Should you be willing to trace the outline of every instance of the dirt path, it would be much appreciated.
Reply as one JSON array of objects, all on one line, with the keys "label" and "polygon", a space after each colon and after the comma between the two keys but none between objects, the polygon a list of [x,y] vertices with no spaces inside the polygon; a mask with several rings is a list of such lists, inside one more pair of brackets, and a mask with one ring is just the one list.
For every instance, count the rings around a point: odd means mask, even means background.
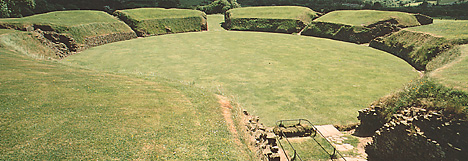
[{"label": "dirt path", "polygon": [[228,129],[232,135],[233,137],[233,141],[239,146],[244,146],[239,139],[239,135],[235,127],[234,121],[233,121],[231,112],[232,106],[228,98],[221,95],[217,95],[217,97],[221,106],[222,110],[222,114],[226,122]]},{"label": "dirt path", "polygon": [[455,60],[437,69],[430,73],[430,76],[433,77],[440,77],[440,72],[441,72],[446,69],[451,67],[456,64],[459,63],[465,59],[468,55],[468,45],[460,45],[461,55]]}]

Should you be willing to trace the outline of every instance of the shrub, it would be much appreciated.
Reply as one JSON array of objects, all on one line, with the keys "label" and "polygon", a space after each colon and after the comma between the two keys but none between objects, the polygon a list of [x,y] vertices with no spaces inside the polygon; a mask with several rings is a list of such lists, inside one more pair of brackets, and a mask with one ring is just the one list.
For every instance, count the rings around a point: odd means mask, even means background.
[{"label": "shrub", "polygon": [[236,0],[216,0],[211,3],[207,5],[203,6],[197,6],[196,9],[204,12],[208,14],[224,13],[229,10],[231,9],[240,7],[240,3],[239,5]]}]

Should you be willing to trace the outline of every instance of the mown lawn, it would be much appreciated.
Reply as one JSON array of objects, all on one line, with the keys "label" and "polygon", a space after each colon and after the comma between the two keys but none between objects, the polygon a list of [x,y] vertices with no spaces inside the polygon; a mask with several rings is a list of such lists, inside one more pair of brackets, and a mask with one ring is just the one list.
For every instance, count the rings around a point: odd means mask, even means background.
[{"label": "mown lawn", "polygon": [[376,99],[389,93],[415,78],[419,75],[406,62],[391,55],[365,46],[318,38],[293,35],[250,32],[228,32],[203,32],[168,35],[144,38],[111,44],[94,48],[67,58],[62,62],[91,69],[118,73],[142,75],[157,78],[164,78],[185,83],[210,91],[229,96],[250,112],[261,117],[262,121],[268,125],[273,125],[275,121],[280,119],[303,118],[309,119],[315,124],[345,124],[357,122],[357,110],[363,108]]},{"label": "mown lawn", "polygon": [[313,21],[320,22],[327,22],[343,24],[351,25],[356,26],[365,26],[381,21],[388,20],[394,18],[402,25],[407,26],[416,26],[420,25],[416,18],[412,14],[408,13],[393,11],[388,11],[366,10],[342,10],[340,11],[335,11],[328,13],[323,16],[316,19]]},{"label": "mown lawn", "polygon": [[45,61],[31,58],[5,49],[0,47],[0,107],[0,160],[249,160],[249,153],[241,146],[235,144],[231,134],[228,130],[217,101],[213,94],[201,89],[168,81],[163,79],[149,80],[133,76],[112,74],[70,67],[54,61]]},{"label": "mown lawn", "polygon": [[306,7],[292,6],[260,6],[258,7],[250,7],[236,8],[229,11],[230,15],[231,13],[231,18],[235,19],[236,18],[257,18],[278,19],[294,19],[301,20],[306,22],[310,22],[314,18],[318,16],[318,14],[314,11]]}]

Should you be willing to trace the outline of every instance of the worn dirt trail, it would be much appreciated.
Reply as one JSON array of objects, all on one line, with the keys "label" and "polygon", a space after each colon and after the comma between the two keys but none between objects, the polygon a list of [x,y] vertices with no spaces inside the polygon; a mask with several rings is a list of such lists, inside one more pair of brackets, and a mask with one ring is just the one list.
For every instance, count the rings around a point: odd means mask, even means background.
[{"label": "worn dirt trail", "polygon": [[243,146],[243,145],[239,139],[239,135],[237,131],[233,120],[231,111],[232,107],[228,98],[221,95],[217,95],[218,101],[221,106],[222,110],[222,114],[226,122],[226,124],[229,130],[233,137],[233,141],[239,146]]}]

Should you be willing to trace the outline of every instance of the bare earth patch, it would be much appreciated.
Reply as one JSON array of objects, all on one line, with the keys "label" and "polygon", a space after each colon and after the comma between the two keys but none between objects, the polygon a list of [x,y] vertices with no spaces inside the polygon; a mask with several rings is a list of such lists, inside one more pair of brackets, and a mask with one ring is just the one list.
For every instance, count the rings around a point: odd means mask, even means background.
[{"label": "bare earth patch", "polygon": [[221,106],[222,112],[222,114],[226,122],[227,127],[228,125],[228,130],[230,131],[233,136],[233,139],[235,143],[239,146],[243,146],[239,139],[239,135],[235,127],[235,125],[232,119],[232,115],[231,111],[232,107],[228,98],[221,95],[217,95],[218,101]]}]

